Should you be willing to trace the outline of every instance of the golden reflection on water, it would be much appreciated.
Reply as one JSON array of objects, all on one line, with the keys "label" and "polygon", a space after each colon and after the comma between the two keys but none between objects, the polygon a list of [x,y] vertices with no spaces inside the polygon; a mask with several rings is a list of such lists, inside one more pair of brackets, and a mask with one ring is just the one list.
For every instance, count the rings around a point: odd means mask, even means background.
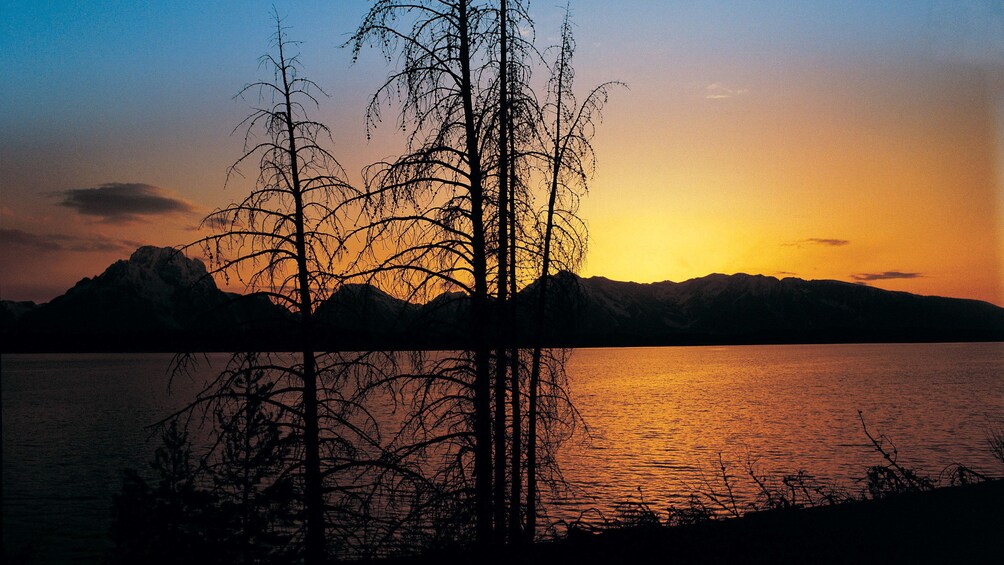
[{"label": "golden reflection on water", "polygon": [[887,344],[589,349],[576,350],[568,366],[571,394],[589,428],[589,437],[565,446],[559,459],[577,499],[555,507],[554,514],[570,520],[591,507],[611,518],[617,501],[638,497],[638,487],[653,509],[663,513],[670,505],[680,505],[690,493],[708,489],[706,482],[721,489],[717,455],[721,454],[741,498],[754,493],[745,468],[748,455],[759,473],[777,476],[803,470],[827,483],[859,492],[868,466],[882,463],[862,430],[857,411],[861,409],[871,432],[887,434],[899,450],[900,462],[934,476],[951,463],[957,462],[1002,476],[1004,468],[993,459],[985,442],[987,428],[1004,421],[1004,343],[982,344]]}]

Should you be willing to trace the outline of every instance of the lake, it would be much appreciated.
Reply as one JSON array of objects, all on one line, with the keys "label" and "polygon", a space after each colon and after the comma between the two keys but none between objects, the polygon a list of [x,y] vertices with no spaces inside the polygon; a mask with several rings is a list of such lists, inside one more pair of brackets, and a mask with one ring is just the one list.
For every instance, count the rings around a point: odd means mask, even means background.
[{"label": "lake", "polygon": [[[857,493],[868,466],[883,462],[864,434],[858,415],[860,409],[873,435],[884,434],[896,444],[900,462],[935,478],[949,464],[958,463],[995,475],[1004,475],[1004,466],[992,458],[985,439],[989,428],[1004,425],[1004,343],[892,344],[576,349],[568,364],[570,392],[589,432],[565,445],[558,455],[572,497],[548,508],[552,517],[572,521],[581,514],[594,521],[616,515],[616,502],[641,495],[660,514],[715,480],[721,455],[744,497],[751,491],[742,482],[748,456],[758,472],[771,476],[803,470],[829,483]],[[146,469],[158,440],[145,427],[186,402],[199,387],[199,376],[176,379],[169,394],[167,374],[170,354],[86,354],[4,355],[2,359],[3,501],[3,538],[5,551],[27,547],[39,562],[99,561],[106,550],[111,496],[120,489],[122,468]],[[209,359],[218,367],[227,356],[214,354]]]}]

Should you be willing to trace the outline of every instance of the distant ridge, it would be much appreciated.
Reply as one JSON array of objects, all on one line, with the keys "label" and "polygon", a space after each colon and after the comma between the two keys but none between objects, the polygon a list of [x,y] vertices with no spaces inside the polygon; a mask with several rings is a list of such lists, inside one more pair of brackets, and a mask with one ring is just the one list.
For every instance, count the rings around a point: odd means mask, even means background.
[{"label": "distant ridge", "polygon": [[[1004,308],[976,300],[921,296],[838,281],[714,274],[681,282],[634,283],[562,273],[552,276],[546,340],[552,346],[619,346],[693,344],[925,341],[1004,341]],[[186,258],[171,248],[141,247],[128,260],[115,262],[98,277],[83,279],[63,295],[39,306],[29,302],[0,301],[0,329],[4,351],[75,351],[288,350],[296,347],[294,315],[260,295],[239,295],[220,291],[200,260]],[[444,294],[423,305],[408,303],[367,284],[344,285],[315,309],[324,349],[456,348],[464,345],[468,303],[463,294]],[[531,333],[529,308],[540,281],[520,292],[518,340],[525,346]]]},{"label": "distant ridge", "polygon": [[584,279],[563,273],[571,290],[561,294],[565,302],[556,318],[568,322],[560,333],[575,344],[604,345],[625,345],[687,343],[771,343],[891,341],[959,341],[1004,339],[1004,310],[992,304],[974,300],[921,296],[832,280],[808,281],[796,278],[779,279],[761,275],[736,274],[732,275],[714,274],[677,283],[670,281],[646,284],[619,282],[600,277]]}]

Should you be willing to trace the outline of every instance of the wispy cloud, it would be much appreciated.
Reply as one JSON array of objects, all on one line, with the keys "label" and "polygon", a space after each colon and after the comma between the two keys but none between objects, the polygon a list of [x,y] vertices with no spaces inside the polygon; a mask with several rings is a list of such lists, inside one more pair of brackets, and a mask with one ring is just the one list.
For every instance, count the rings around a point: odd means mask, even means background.
[{"label": "wispy cloud", "polygon": [[737,89],[729,88],[718,82],[707,85],[705,88],[705,99],[724,99],[736,97],[744,95],[748,93],[748,89],[744,88]]},{"label": "wispy cloud", "polygon": [[209,215],[198,225],[191,228],[191,231],[198,231],[204,229],[216,232],[223,231],[232,228],[239,228],[241,224],[232,220],[231,218],[218,215]]},{"label": "wispy cloud", "polygon": [[81,236],[62,234],[36,234],[17,229],[10,229],[2,228],[0,232],[0,238],[5,246],[26,248],[39,253],[64,251],[83,252],[132,251],[143,244],[127,240],[112,239],[97,235]]},{"label": "wispy cloud", "polygon": [[882,280],[889,280],[912,279],[925,277],[922,273],[912,272],[888,271],[880,273],[862,273],[850,275],[853,280],[860,282],[868,282]]},{"label": "wispy cloud", "polygon": [[851,243],[849,240],[841,239],[819,238],[810,238],[802,241],[805,243],[810,244],[828,246],[845,246]]},{"label": "wispy cloud", "polygon": [[51,193],[61,198],[59,205],[73,209],[83,215],[99,217],[102,222],[114,224],[130,223],[145,217],[179,214],[189,214],[195,212],[195,207],[186,201],[172,195],[164,189],[155,186],[139,183],[108,183],[96,187],[65,190]]},{"label": "wispy cloud", "polygon": [[812,245],[834,247],[848,246],[851,242],[849,240],[833,238],[816,238],[814,237],[783,244],[785,246],[804,247],[802,246]]}]

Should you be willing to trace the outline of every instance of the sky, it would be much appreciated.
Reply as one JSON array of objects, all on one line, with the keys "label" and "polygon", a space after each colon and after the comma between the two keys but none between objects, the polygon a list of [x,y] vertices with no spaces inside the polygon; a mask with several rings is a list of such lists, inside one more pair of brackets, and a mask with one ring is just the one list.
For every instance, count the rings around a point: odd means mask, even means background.
[{"label": "sky", "polygon": [[[1004,306],[1004,3],[999,0],[703,2],[573,0],[578,91],[611,79],[630,86],[614,92],[596,136],[597,170],[581,212],[590,227],[589,251],[581,275],[642,282],[689,279],[717,272],[839,280],[916,293],[983,299]],[[248,111],[248,101],[233,98],[242,86],[262,76],[256,64],[273,29],[273,4],[299,46],[306,73],[328,91],[317,116],[333,129],[333,151],[355,180],[364,166],[403,151],[392,117],[367,140],[364,122],[365,105],[389,69],[375,50],[365,51],[356,63],[343,47],[369,5],[362,1],[291,1],[1,2],[0,11],[0,135],[0,299],[46,301],[142,245],[178,245],[194,240],[200,217],[240,196],[250,179],[225,180],[228,166],[241,154],[242,138],[230,133]],[[540,44],[556,43],[563,3],[530,2]]]}]

